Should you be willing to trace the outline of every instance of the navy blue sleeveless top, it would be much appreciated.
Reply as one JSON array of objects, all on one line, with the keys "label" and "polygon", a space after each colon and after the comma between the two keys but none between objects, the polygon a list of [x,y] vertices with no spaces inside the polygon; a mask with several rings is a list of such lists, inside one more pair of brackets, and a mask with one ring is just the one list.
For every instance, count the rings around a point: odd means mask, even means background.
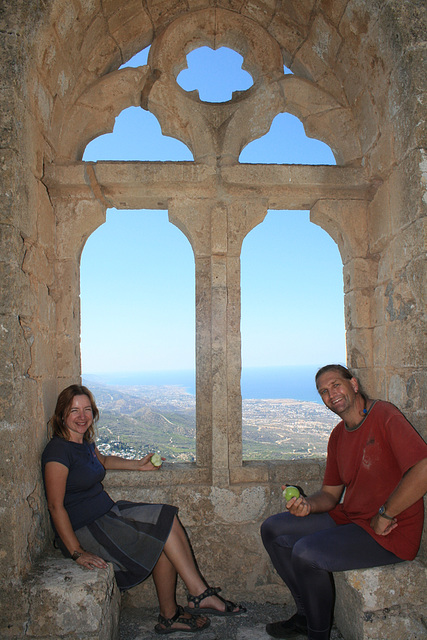
[{"label": "navy blue sleeveless top", "polygon": [[53,461],[64,465],[69,469],[64,500],[64,506],[69,516],[73,529],[76,530],[92,522],[109,511],[114,503],[104,489],[102,484],[105,474],[105,469],[96,456],[94,443],[83,442],[82,444],[71,442],[55,436],[50,441],[45,448],[42,455],[43,478],[46,463]]}]

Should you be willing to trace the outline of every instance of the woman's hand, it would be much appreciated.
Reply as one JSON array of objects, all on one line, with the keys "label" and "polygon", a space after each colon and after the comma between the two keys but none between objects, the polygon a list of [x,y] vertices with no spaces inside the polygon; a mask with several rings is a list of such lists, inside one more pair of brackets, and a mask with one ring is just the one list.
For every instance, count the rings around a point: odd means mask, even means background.
[{"label": "woman's hand", "polygon": [[76,563],[88,569],[93,570],[96,568],[101,568],[105,569],[108,565],[102,558],[93,554],[89,552],[84,551],[76,561]]},{"label": "woman's hand", "polygon": [[[143,458],[135,461],[136,465],[136,470],[144,471],[159,470],[160,470],[161,466],[162,465],[153,465],[151,461],[151,459],[154,454],[155,453],[151,453],[149,454]],[[163,462],[166,458],[160,458]]]},{"label": "woman's hand", "polygon": [[[104,467],[107,470],[150,471],[160,469],[160,466],[156,466],[151,463],[151,459],[154,453],[150,453],[140,459],[127,459],[116,456],[105,456],[99,452],[98,448],[96,446],[95,451],[98,459]],[[165,458],[161,459],[165,461]]]}]

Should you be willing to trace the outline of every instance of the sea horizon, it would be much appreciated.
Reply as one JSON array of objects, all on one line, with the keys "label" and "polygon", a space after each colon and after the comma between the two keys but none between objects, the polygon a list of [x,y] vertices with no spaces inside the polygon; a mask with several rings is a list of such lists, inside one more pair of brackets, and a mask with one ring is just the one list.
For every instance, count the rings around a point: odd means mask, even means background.
[{"label": "sea horizon", "polygon": [[[242,369],[241,383],[242,399],[289,399],[312,402],[322,404],[314,382],[315,374],[321,365],[306,365],[292,366],[259,367],[246,367]],[[195,395],[195,370],[169,370],[160,371],[122,372],[82,373],[82,377],[88,382],[117,386],[182,386],[190,395]]]}]

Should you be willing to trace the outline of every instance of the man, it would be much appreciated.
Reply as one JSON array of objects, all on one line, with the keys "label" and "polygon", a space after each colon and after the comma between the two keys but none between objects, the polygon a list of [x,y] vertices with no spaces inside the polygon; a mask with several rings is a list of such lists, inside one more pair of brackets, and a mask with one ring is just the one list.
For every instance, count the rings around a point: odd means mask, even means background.
[{"label": "man", "polygon": [[303,634],[311,640],[328,640],[332,623],[334,595],[332,572],[390,564],[412,559],[416,556],[421,538],[424,513],[422,497],[427,490],[427,445],[398,409],[390,403],[368,398],[351,372],[341,365],[327,365],[316,373],[316,385],[324,404],[342,419],[329,438],[326,469],[322,489],[310,496],[293,498],[286,503],[287,512],[270,517],[262,524],[261,533],[264,545],[277,571],[289,588],[297,606],[297,612],[288,620],[268,624],[266,630],[272,637],[288,639]]}]

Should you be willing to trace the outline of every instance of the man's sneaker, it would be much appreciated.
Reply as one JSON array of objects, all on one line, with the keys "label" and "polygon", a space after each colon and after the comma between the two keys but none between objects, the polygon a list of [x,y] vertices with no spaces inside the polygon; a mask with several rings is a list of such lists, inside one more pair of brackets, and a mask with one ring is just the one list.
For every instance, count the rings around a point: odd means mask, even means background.
[{"label": "man's sneaker", "polygon": [[308,631],[305,617],[297,613],[290,618],[290,619],[267,624],[266,629],[267,633],[272,637],[287,640],[302,635],[308,635]]}]

